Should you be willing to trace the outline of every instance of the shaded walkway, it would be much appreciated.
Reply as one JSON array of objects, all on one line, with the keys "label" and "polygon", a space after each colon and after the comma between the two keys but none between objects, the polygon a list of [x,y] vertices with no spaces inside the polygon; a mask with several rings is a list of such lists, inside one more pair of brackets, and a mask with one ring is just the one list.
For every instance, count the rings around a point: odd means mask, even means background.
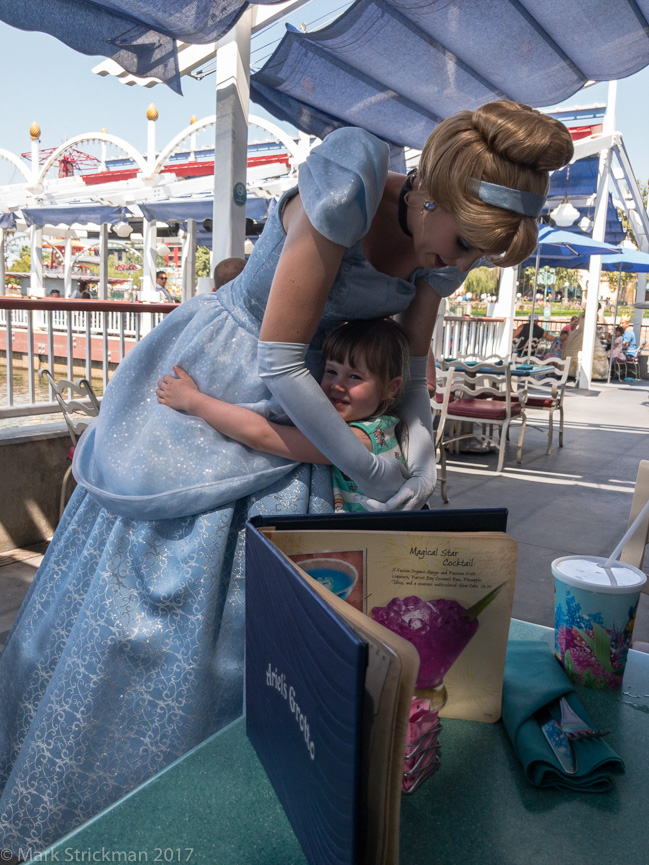
[{"label": "shaded walkway", "polygon": [[[639,462],[649,458],[649,381],[610,385],[595,383],[592,391],[581,391],[570,386],[566,393],[564,447],[559,449],[555,443],[552,455],[545,456],[546,433],[528,426],[525,436],[522,465],[516,465],[514,444],[508,446],[504,472],[499,476],[494,474],[497,454],[450,456],[448,464],[449,508],[506,506],[509,510],[509,531],[519,544],[519,561],[513,614],[518,618],[549,626],[553,625],[553,583],[550,571],[550,561],[563,554],[609,555],[625,531]],[[634,639],[649,641],[649,595],[642,594]]]}]

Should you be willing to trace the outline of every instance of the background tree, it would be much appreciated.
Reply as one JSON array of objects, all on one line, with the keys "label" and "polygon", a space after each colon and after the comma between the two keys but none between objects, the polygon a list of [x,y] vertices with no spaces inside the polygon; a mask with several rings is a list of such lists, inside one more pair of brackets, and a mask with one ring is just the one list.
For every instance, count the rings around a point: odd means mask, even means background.
[{"label": "background tree", "polygon": [[465,281],[463,289],[464,293],[470,292],[474,299],[480,299],[483,294],[492,295],[497,295],[499,269],[483,266],[470,271]]},{"label": "background tree", "polygon": [[196,249],[196,277],[211,276],[210,259],[210,250],[206,247],[198,245]]},{"label": "background tree", "polygon": [[7,270],[14,272],[30,273],[31,268],[31,258],[30,247],[27,245],[21,245],[15,257],[7,267]]}]

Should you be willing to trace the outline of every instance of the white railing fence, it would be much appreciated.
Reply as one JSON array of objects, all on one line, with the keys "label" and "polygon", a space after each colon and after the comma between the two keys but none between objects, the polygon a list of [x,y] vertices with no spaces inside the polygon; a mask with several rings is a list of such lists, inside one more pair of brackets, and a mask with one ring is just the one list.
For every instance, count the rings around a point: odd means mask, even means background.
[{"label": "white railing fence", "polygon": [[147,304],[119,301],[110,301],[47,299],[36,300],[0,296],[0,352],[6,356],[0,359],[0,419],[56,412],[58,407],[48,386],[42,383],[38,376],[38,368],[48,367],[57,378],[88,378],[97,392],[102,395],[112,371],[130,349],[166,315],[175,308],[175,304]]},{"label": "white railing fence", "polygon": [[[49,413],[59,410],[48,387],[38,376],[38,368],[48,367],[57,378],[88,378],[99,395],[103,394],[111,373],[127,352],[167,314],[175,308],[175,304],[147,304],[119,301],[109,301],[49,299],[35,300],[0,296],[0,353],[5,352],[5,358],[0,358],[0,419]],[[470,319],[448,315],[444,320],[442,342],[444,358],[462,354],[494,354],[500,340],[504,319],[484,318]]]},{"label": "white railing fence", "polygon": [[505,319],[499,318],[470,318],[455,316],[445,316],[442,343],[442,354],[444,358],[451,358],[463,355],[476,355],[484,357],[498,353],[498,348],[501,342],[502,330],[505,324]]}]

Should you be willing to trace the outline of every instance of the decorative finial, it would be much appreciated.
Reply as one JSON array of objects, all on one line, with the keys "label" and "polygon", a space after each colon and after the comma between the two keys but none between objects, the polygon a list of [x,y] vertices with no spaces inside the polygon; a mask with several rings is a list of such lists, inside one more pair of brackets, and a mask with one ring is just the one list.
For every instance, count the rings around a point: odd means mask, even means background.
[{"label": "decorative finial", "polygon": [[198,120],[197,116],[194,113],[190,119],[190,125],[191,125],[195,124]]},{"label": "decorative finial", "polygon": [[101,133],[103,134],[107,134],[107,130],[105,127],[101,129]]},{"label": "decorative finial", "polygon": [[32,140],[40,140],[41,131],[40,127],[37,122],[33,122],[30,127],[29,131]]},{"label": "decorative finial", "polygon": [[148,120],[152,121],[156,121],[158,118],[158,111],[156,105],[152,102],[147,109],[146,115]]}]

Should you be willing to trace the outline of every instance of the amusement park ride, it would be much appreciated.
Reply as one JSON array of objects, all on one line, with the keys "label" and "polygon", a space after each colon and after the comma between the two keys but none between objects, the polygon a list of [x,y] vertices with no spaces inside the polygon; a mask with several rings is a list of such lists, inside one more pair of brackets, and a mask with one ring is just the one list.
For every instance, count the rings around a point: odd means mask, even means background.
[{"label": "amusement park ride", "polygon": [[[87,171],[96,171],[100,164],[99,158],[75,148],[72,148],[61,155],[58,161],[58,177],[61,178],[71,177],[75,174],[82,174]],[[38,157],[38,164],[43,165],[52,155],[59,148],[49,148],[39,150]],[[23,159],[31,160],[32,156],[31,152],[25,152],[20,154]]]}]

